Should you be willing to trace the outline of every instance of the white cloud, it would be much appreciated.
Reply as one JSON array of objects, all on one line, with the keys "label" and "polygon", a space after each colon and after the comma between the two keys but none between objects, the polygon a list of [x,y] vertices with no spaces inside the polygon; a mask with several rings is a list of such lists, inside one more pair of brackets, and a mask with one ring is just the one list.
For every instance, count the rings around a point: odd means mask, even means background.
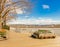
[{"label": "white cloud", "polygon": [[43,9],[49,9],[51,7],[48,5],[42,5]]},{"label": "white cloud", "polygon": [[18,9],[16,9],[17,14],[23,14],[25,12],[20,8]]},{"label": "white cloud", "polygon": [[41,25],[46,24],[60,24],[60,21],[56,21],[51,19],[46,19],[40,18],[42,19],[22,19],[24,20],[20,19],[19,21],[19,19],[15,21],[11,22],[8,23],[12,24],[37,24]]},{"label": "white cloud", "polygon": [[30,16],[27,15],[23,17],[27,18]]}]

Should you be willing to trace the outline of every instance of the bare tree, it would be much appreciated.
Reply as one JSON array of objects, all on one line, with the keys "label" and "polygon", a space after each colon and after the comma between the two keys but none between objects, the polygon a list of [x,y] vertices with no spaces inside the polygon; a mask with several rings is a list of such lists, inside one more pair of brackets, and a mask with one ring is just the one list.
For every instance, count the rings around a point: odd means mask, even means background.
[{"label": "bare tree", "polygon": [[7,19],[11,19],[15,18],[15,17],[17,13],[16,14],[16,9],[21,8],[22,11],[29,11],[31,8],[31,2],[30,4],[29,0],[0,0],[0,27],[3,27],[1,26],[6,25],[6,23]]}]

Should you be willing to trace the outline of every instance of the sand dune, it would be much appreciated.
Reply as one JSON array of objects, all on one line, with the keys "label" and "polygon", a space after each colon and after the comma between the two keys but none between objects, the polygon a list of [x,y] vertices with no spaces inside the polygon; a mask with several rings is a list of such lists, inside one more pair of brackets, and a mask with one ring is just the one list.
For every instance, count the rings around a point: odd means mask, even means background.
[{"label": "sand dune", "polygon": [[9,37],[8,40],[6,40],[0,41],[0,47],[60,47],[60,37],[56,37],[55,39],[35,39],[30,37],[31,34],[26,34],[18,33],[11,31],[10,30],[8,37]]}]

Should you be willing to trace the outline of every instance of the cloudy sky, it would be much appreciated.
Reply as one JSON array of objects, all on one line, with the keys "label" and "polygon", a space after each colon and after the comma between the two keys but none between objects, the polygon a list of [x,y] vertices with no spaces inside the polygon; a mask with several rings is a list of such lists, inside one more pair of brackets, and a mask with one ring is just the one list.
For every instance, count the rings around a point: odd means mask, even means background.
[{"label": "cloudy sky", "polygon": [[[15,22],[9,22],[13,24],[15,23],[16,24],[40,24],[38,25],[43,24],[60,24],[60,0],[37,0],[37,2],[32,9],[31,13],[28,15],[23,15],[23,11],[21,9],[17,9],[17,14],[18,18],[16,20],[12,20]],[[33,1],[32,0],[32,2],[33,2]]]}]

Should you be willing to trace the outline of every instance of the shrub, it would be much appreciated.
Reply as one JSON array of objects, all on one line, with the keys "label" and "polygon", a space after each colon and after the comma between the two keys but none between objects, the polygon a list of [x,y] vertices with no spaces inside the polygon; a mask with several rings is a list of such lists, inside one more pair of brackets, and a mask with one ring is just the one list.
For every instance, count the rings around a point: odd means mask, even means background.
[{"label": "shrub", "polygon": [[47,31],[47,33],[51,33],[50,30],[38,30],[38,32],[42,33],[46,33]]},{"label": "shrub", "polygon": [[0,36],[3,37],[6,35],[6,30],[5,29],[1,29],[0,32]]},{"label": "shrub", "polygon": [[5,29],[10,30],[10,27],[7,25],[3,25],[2,29]]}]

